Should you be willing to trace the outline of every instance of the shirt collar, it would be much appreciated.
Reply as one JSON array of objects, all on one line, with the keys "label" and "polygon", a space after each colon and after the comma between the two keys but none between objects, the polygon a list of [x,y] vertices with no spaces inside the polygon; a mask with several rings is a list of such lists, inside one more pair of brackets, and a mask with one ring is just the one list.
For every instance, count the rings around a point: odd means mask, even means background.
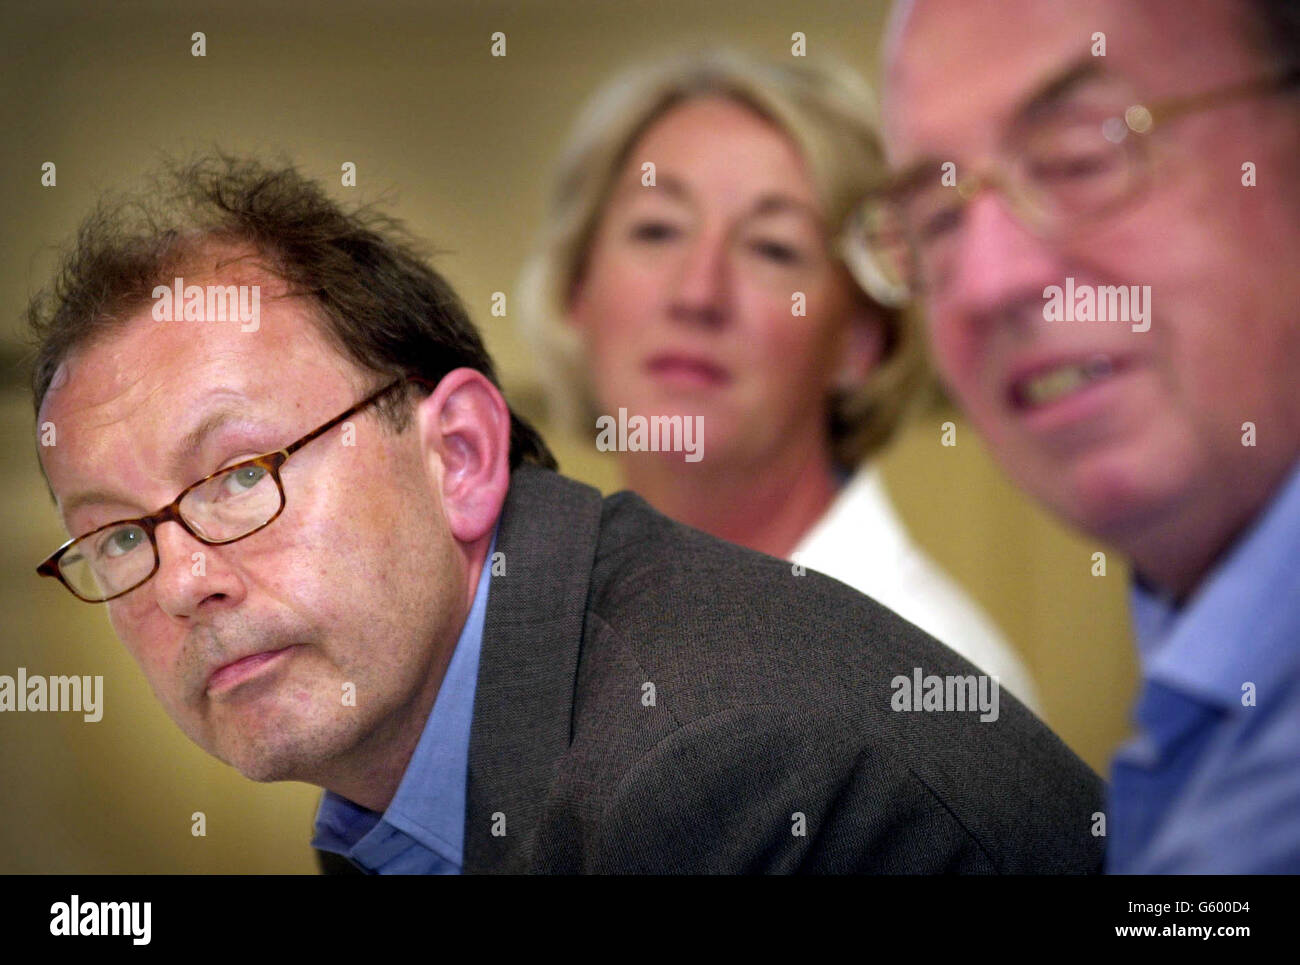
[{"label": "shirt collar", "polygon": [[495,534],[479,576],[476,593],[427,722],[394,797],[382,816],[326,790],[317,813],[313,846],[343,854],[369,870],[380,871],[385,865],[410,871],[421,861],[408,852],[420,847],[458,868],[462,865],[468,756],[475,691],[496,538]]},{"label": "shirt collar", "polygon": [[1285,675],[1297,659],[1295,644],[1300,626],[1300,485],[1299,461],[1277,494],[1181,609],[1168,597],[1135,580],[1131,594],[1135,630],[1145,677],[1227,709],[1241,706],[1244,683],[1253,683],[1257,689]]}]

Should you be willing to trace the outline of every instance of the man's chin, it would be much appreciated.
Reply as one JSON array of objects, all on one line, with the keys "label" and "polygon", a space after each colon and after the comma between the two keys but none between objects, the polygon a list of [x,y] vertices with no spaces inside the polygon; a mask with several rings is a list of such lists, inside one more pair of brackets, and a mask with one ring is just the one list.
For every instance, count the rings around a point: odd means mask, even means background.
[{"label": "man's chin", "polygon": [[261,760],[236,762],[228,761],[243,777],[258,783],[273,783],[300,779],[297,770],[283,762],[266,759]]},{"label": "man's chin", "polygon": [[1062,467],[1055,474],[1047,472],[1029,489],[1068,523],[1090,535],[1123,547],[1127,537],[1143,534],[1168,517],[1171,507],[1179,501],[1179,488],[1172,476],[1144,463],[1117,459],[1093,459]]},{"label": "man's chin", "polygon": [[331,722],[313,722],[299,719],[294,721],[260,722],[261,726],[243,727],[223,727],[212,743],[203,749],[233,767],[250,780],[262,783],[292,780],[314,783],[314,778],[328,770],[329,762],[336,758],[348,741],[346,721]]}]

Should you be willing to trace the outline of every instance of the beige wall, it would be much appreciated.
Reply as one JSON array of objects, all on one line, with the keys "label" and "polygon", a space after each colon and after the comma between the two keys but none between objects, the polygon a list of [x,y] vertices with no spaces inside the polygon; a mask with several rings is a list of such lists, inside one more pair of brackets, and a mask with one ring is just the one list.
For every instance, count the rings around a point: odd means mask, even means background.
[{"label": "beige wall", "polygon": [[[435,258],[482,324],[512,397],[529,411],[537,400],[530,360],[506,320],[487,313],[492,291],[510,292],[541,208],[546,170],[583,95],[618,65],[664,45],[697,39],[724,40],[786,57],[792,31],[807,34],[809,57],[831,52],[870,71],[883,10],[879,3],[801,2],[433,2],[303,3],[304,14],[241,0],[220,5],[47,3],[7,13],[0,43],[0,108],[7,148],[0,157],[0,210],[5,211],[0,259],[0,339],[5,387],[0,390],[0,517],[6,537],[0,556],[0,673],[103,674],[106,712],[95,725],[70,714],[0,714],[0,872],[263,872],[312,870],[307,843],[317,790],[301,785],[255,785],[197,750],[166,718],[98,608],[78,604],[31,567],[64,539],[36,469],[30,408],[14,365],[25,297],[45,282],[52,255],[102,189],[128,185],[160,154],[217,144],[229,150],[288,156],[344,198],[380,198],[443,254]],[[1050,722],[1097,769],[1124,735],[1134,675],[1124,608],[1125,575],[1114,560],[1104,579],[1089,575],[1092,544],[1068,535],[1013,492],[963,423],[957,448],[939,447],[939,424],[952,415],[936,410],[910,428],[884,462],[892,493],[918,540],[964,584],[1004,628],[1038,677]],[[553,440],[569,473],[610,490],[616,484],[612,466],[585,441],[556,433]],[[342,162],[357,163],[358,188],[338,187]],[[490,34],[507,33],[508,57],[489,57]],[[190,56],[190,34],[206,32],[207,58]],[[57,163],[57,187],[39,186],[44,161]],[[194,811],[206,813],[207,837],[189,833]]]}]

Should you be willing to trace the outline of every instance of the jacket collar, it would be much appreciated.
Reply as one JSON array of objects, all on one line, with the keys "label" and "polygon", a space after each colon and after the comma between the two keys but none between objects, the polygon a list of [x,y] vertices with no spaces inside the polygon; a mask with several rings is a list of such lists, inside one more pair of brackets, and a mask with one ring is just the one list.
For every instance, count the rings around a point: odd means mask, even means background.
[{"label": "jacket collar", "polygon": [[496,548],[505,567],[491,581],[478,675],[469,752],[463,872],[527,872],[534,834],[559,760],[569,746],[577,668],[603,502],[599,491],[538,467],[523,465],[513,472],[500,523]]}]

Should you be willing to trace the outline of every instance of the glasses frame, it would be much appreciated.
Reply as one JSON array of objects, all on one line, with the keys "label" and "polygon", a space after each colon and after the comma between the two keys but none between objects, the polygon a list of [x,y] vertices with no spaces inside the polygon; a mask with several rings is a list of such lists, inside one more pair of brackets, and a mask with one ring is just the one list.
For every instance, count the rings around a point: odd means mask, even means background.
[{"label": "glasses frame", "polygon": [[[281,515],[288,499],[279,473],[287,460],[306,445],[399,387],[412,383],[435,389],[437,383],[419,376],[409,375],[392,381],[346,410],[284,447],[219,469],[184,488],[172,502],[153,513],[140,517],[115,520],[67,541],[35,569],[39,575],[58,579],[77,599],[93,604],[109,602],[137,589],[153,577],[161,566],[161,560],[155,534],[157,527],[167,522],[176,522],[191,536],[203,544],[213,546],[227,545],[246,538],[266,528]],[[211,539],[200,534],[186,521],[180,511],[180,505],[189,494],[214,478],[246,468],[265,469],[272,477],[279,492],[280,506],[272,516],[249,532],[228,539]],[[105,530],[125,525],[137,525],[146,533],[154,553],[154,563],[148,574],[131,586],[103,599],[90,599],[81,594],[65,579],[58,562],[73,545]]]},{"label": "glasses frame", "polygon": [[[1145,135],[1175,119],[1248,97],[1279,92],[1300,83],[1300,68],[1293,68],[1203,91],[1160,99],[1149,104],[1133,103],[1119,116],[1112,116],[1102,123],[1117,128],[1123,136],[1115,144],[1125,146],[1133,156],[1131,174],[1124,192],[1109,203],[1078,217],[1086,221],[1099,220],[1132,202],[1150,182],[1150,147]],[[890,178],[868,191],[850,213],[837,242],[845,262],[873,296],[888,305],[900,306],[909,302],[924,290],[918,282],[894,283],[885,278],[854,229],[866,204],[875,200],[892,200],[930,175],[928,161]],[[962,211],[985,189],[996,189],[1032,231],[1046,236],[1042,207],[1034,204],[1019,172],[1022,157],[1004,155],[980,170],[958,179],[955,188],[960,200],[955,210]],[[912,278],[919,279],[919,253],[910,235],[906,238]],[[1033,131],[1018,140],[1024,144],[1032,139]]]}]

